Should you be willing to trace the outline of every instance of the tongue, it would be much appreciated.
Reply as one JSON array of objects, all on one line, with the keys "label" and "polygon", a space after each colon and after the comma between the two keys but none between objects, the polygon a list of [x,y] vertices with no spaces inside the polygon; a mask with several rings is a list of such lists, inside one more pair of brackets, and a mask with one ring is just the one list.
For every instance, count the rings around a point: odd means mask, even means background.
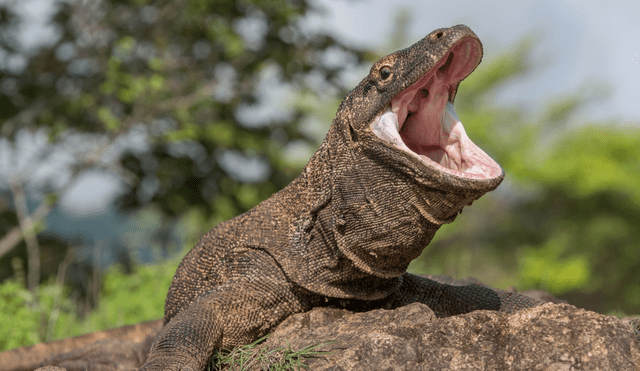
[{"label": "tongue", "polygon": [[440,110],[439,115],[426,107],[421,107],[423,110],[408,116],[400,132],[403,142],[414,152],[424,159],[427,158],[449,169],[454,170],[461,171],[463,166],[461,162],[462,154],[462,148],[461,137],[465,136],[463,128],[452,104],[447,101]]}]

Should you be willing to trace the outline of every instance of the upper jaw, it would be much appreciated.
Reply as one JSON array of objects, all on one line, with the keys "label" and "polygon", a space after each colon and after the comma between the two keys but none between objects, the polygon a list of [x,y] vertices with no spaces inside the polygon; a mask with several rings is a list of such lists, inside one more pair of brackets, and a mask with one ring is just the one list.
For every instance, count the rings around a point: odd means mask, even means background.
[{"label": "upper jaw", "polygon": [[492,158],[470,140],[453,107],[454,98],[460,81],[473,71],[479,62],[481,55],[477,40],[470,38],[463,38],[454,45],[437,64],[410,86],[395,96],[387,107],[372,120],[370,127],[375,135],[398,149],[409,153],[421,163],[436,170],[462,179],[491,180],[503,177],[503,170]]}]

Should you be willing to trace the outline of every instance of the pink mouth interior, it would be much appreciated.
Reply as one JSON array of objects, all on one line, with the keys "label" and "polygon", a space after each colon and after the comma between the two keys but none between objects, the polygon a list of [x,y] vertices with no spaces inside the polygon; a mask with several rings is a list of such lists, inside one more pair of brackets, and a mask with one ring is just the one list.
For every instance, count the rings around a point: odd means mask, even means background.
[{"label": "pink mouth interior", "polygon": [[399,146],[408,149],[424,161],[455,175],[474,178],[491,178],[501,175],[502,171],[499,165],[471,141],[466,134],[452,107],[446,105],[453,102],[459,82],[472,72],[480,61],[481,53],[477,42],[470,38],[460,40],[433,69],[395,97],[390,104],[391,112],[396,114],[400,137],[404,145]]}]

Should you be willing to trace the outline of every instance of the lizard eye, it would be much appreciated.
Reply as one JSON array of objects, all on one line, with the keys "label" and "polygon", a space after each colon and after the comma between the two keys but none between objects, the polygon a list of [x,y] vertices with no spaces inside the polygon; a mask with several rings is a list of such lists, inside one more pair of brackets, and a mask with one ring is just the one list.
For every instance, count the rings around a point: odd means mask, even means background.
[{"label": "lizard eye", "polygon": [[383,80],[387,80],[391,75],[391,71],[389,67],[387,66],[383,66],[379,71],[380,76],[382,79]]}]

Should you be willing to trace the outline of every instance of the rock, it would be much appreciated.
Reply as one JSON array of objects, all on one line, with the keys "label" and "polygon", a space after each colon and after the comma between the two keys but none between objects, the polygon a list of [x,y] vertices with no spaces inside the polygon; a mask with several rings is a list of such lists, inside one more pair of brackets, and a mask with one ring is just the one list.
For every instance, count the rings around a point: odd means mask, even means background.
[{"label": "rock", "polygon": [[[312,370],[328,371],[365,370],[571,370],[640,370],[640,344],[629,321],[580,309],[567,304],[548,304],[511,314],[488,311],[479,311],[447,318],[437,318],[426,305],[415,303],[395,310],[376,310],[358,313],[336,308],[316,308],[309,312],[291,316],[277,327],[267,341],[258,346],[258,350],[271,350],[286,344],[296,351],[307,346],[334,340],[338,341],[318,348],[332,353],[305,360]],[[13,350],[0,353],[0,370],[33,370],[40,365],[50,365],[38,371],[51,371],[95,369],[112,370],[132,370],[143,364],[151,342],[163,325],[161,320]],[[640,334],[640,318],[634,317],[632,323]],[[546,293],[537,293],[541,300],[554,300]],[[459,284],[477,283],[465,280],[453,282]]]},{"label": "rock", "polygon": [[565,304],[548,304],[511,314],[488,311],[479,311],[447,318],[437,318],[427,306],[416,303],[394,310],[377,310],[360,313],[350,312],[342,309],[320,308],[290,317],[277,327],[270,338],[259,346],[273,349],[286,342],[294,349],[331,340],[339,341],[319,348],[332,353],[305,361],[312,370],[326,371],[353,370],[564,370],[640,370],[640,346],[629,324],[616,317],[602,315]]},{"label": "rock", "polygon": [[[150,347],[155,336],[151,336],[147,341],[142,342],[126,341],[122,341],[118,339],[110,339],[100,340],[70,352],[61,354],[54,354],[47,358],[41,363],[44,365],[55,365],[67,371],[80,371],[96,369],[103,371],[127,371],[134,370],[142,366],[147,359]],[[57,369],[50,369],[49,371],[62,371]],[[45,367],[42,367],[39,371],[45,371]]]},{"label": "rock", "polygon": [[55,341],[47,343],[41,343],[33,346],[14,349],[0,353],[0,371],[30,371],[42,366],[62,366],[55,368],[41,367],[39,371],[82,370],[90,369],[113,370],[132,370],[141,366],[146,359],[152,341],[162,328],[163,322],[161,319],[155,321],[147,322]]}]

